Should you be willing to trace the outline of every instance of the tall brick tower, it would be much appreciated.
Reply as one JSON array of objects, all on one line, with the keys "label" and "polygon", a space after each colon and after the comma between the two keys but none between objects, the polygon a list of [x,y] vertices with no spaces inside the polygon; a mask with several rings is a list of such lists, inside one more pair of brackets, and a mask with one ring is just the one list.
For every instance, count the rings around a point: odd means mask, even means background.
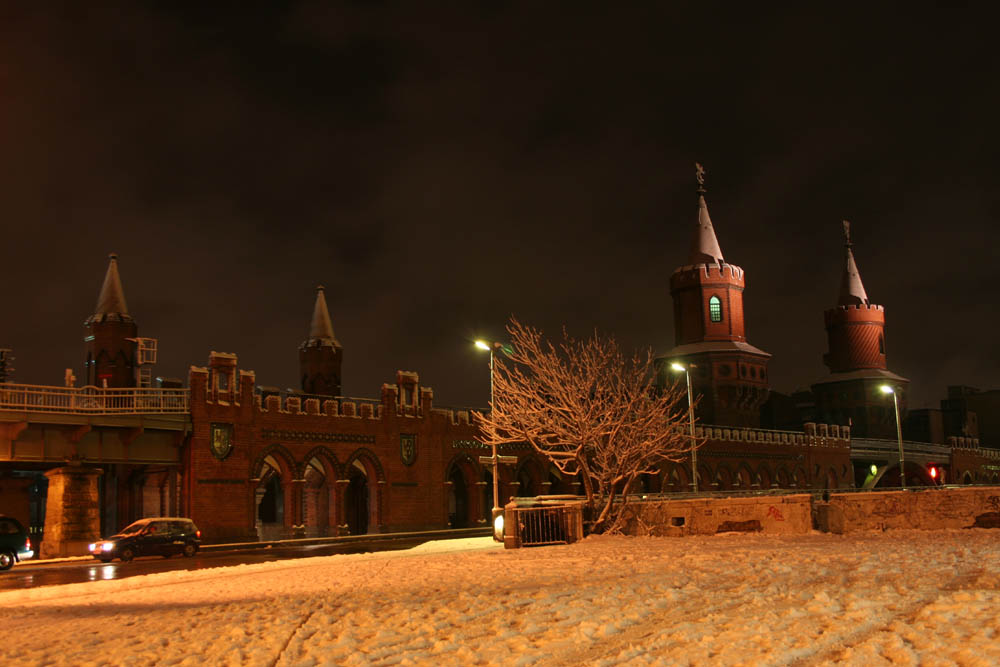
[{"label": "tall brick tower", "polygon": [[880,385],[889,384],[897,390],[901,413],[904,409],[906,393],[909,381],[887,369],[886,358],[884,307],[869,302],[853,253],[853,245],[850,239],[850,224],[844,220],[845,248],[845,262],[837,305],[824,313],[829,349],[823,359],[831,374],[812,386],[819,420],[829,423],[852,426],[852,434],[859,437],[896,438],[895,416],[892,398],[881,392]]},{"label": "tall brick tower", "polygon": [[113,387],[133,387],[136,383],[135,339],[137,335],[137,325],[128,312],[118,268],[118,256],[112,253],[109,257],[109,264],[99,296],[95,312],[84,323],[88,333],[85,337],[87,356],[84,376],[86,385]]},{"label": "tall brick tower", "polygon": [[323,288],[321,284],[318,288],[308,339],[299,346],[300,369],[302,389],[305,393],[337,396],[341,394],[341,371],[343,351],[341,345],[335,338]]},{"label": "tall brick tower", "polygon": [[703,423],[740,426],[759,426],[761,406],[768,396],[767,365],[771,355],[749,344],[746,340],[743,303],[745,273],[742,268],[725,262],[711,221],[705,199],[704,170],[697,164],[698,185],[698,205],[697,224],[687,264],[676,269],[669,281],[674,305],[675,347],[659,360],[661,384],[675,381],[670,369],[671,362],[694,366],[690,369],[693,391],[699,402],[695,413]]}]

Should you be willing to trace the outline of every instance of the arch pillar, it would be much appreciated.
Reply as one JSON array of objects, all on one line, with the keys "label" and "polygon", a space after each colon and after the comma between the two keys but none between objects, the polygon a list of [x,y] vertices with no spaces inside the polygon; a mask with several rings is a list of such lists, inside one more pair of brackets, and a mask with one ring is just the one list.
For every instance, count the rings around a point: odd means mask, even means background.
[{"label": "arch pillar", "polygon": [[104,472],[100,469],[71,465],[46,471],[45,474],[49,481],[48,486],[44,538],[41,544],[40,557],[46,558],[89,555],[88,545],[100,538],[100,511],[98,485],[98,477]]},{"label": "arch pillar", "polygon": [[336,536],[350,535],[347,519],[347,512],[346,503],[348,479],[337,479],[334,483],[335,492],[333,502],[333,510],[331,518]]}]

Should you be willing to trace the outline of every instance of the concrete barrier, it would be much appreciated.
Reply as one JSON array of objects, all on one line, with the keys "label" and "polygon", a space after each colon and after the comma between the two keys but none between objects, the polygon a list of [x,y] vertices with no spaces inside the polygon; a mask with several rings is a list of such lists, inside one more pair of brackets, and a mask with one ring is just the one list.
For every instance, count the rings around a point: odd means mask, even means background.
[{"label": "concrete barrier", "polygon": [[764,497],[699,498],[640,502],[629,506],[626,511],[624,530],[625,534],[663,536],[708,535],[726,532],[758,532],[768,534],[803,534],[812,531],[812,513],[811,496],[806,494]]},{"label": "concrete barrier", "polygon": [[884,530],[905,528],[924,529],[970,528],[974,527],[1000,528],[1000,487],[967,487],[946,489],[928,488],[917,490],[841,494],[831,493],[829,502],[816,502],[817,527],[821,530],[837,534],[871,530]]}]

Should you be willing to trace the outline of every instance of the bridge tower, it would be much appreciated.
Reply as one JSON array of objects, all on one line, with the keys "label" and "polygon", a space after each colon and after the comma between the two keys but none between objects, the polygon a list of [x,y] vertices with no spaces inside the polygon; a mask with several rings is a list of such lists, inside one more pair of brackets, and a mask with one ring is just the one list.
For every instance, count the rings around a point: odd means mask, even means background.
[{"label": "bridge tower", "polygon": [[95,312],[84,322],[87,332],[85,339],[87,355],[84,377],[86,385],[113,387],[134,387],[136,383],[135,339],[137,335],[137,325],[128,312],[118,268],[118,256],[112,252],[109,256],[109,264],[99,295]]},{"label": "bridge tower", "polygon": [[335,337],[324,293],[324,286],[318,286],[309,336],[299,347],[301,386],[305,393],[337,396],[341,394],[341,372],[343,352],[342,347]]},{"label": "bridge tower", "polygon": [[896,438],[895,416],[892,399],[880,391],[880,385],[889,384],[897,391],[901,412],[905,406],[906,390],[910,381],[886,369],[885,312],[883,306],[871,303],[864,288],[855,259],[850,234],[850,223],[844,220],[845,259],[837,305],[824,313],[829,351],[822,357],[831,374],[812,386],[819,420],[834,424],[851,425],[854,437]]},{"label": "bridge tower", "polygon": [[659,360],[659,382],[669,384],[675,381],[669,368],[672,362],[692,366],[690,374],[694,396],[700,397],[696,412],[700,420],[707,423],[740,426],[760,426],[760,406],[768,397],[767,365],[771,355],[748,343],[746,338],[743,302],[745,275],[743,268],[725,262],[712,223],[705,198],[704,169],[697,164],[697,223],[687,264],[676,269],[669,280],[674,305],[675,347]]}]

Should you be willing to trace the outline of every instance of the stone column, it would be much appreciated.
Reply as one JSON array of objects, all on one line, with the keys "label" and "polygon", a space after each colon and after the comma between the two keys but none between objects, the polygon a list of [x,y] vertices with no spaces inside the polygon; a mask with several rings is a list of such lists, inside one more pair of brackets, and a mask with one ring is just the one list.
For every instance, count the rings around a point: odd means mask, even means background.
[{"label": "stone column", "polygon": [[100,538],[100,515],[98,477],[103,470],[71,465],[50,470],[45,473],[49,480],[48,488],[44,538],[41,545],[40,557],[47,558],[88,555],[88,545]]}]

